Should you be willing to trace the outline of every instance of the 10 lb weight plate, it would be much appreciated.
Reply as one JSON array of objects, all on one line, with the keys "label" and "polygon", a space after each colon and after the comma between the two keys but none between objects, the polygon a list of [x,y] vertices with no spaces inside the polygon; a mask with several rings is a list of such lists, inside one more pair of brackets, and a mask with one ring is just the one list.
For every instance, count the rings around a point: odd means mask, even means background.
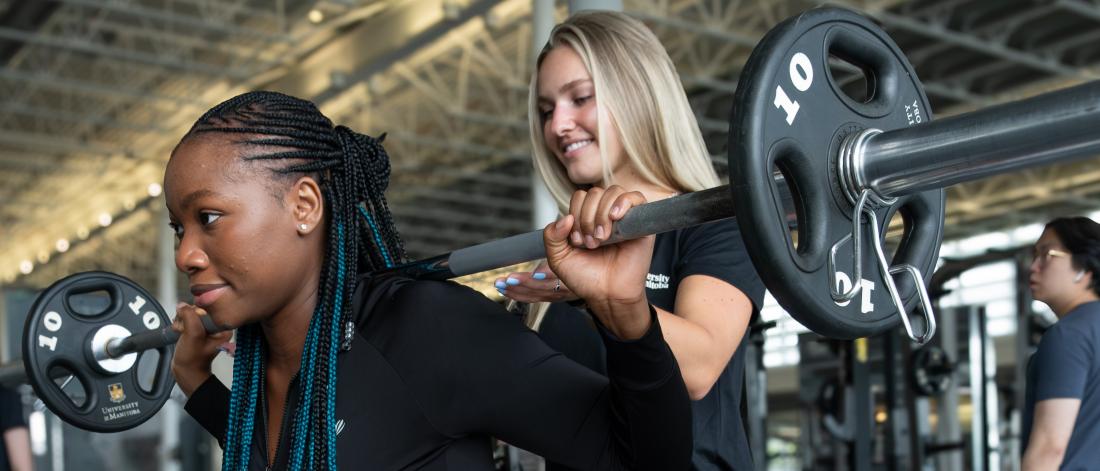
[{"label": "10 lb weight plate", "polygon": [[[852,240],[839,246],[836,285],[832,284],[827,262],[830,248],[852,234],[853,200],[843,192],[839,179],[837,156],[845,137],[871,127],[884,131],[915,125],[932,119],[929,103],[911,65],[893,41],[867,17],[845,10],[821,7],[789,19],[770,31],[757,45],[742,72],[733,107],[729,147],[731,188],[743,236],[755,266],[776,299],[799,321],[817,333],[834,338],[849,339],[879,334],[902,321],[887,291],[873,250],[871,233],[863,226],[862,260],[855,260]],[[900,212],[906,227],[892,264],[909,264],[918,268],[926,279],[933,269],[943,232],[944,190],[935,190],[899,198],[891,204],[881,204],[873,210],[880,227],[885,228],[895,213]],[[781,171],[791,191],[798,224],[796,244],[790,237],[773,174]],[[861,71],[866,83],[866,96],[849,96],[838,74],[840,63],[848,63],[848,71]],[[908,310],[918,299],[912,283],[898,281],[899,293]],[[835,302],[829,291],[845,292],[857,282],[863,291],[849,301]],[[853,279],[854,263],[862,264],[862,279]]]},{"label": "10 lb weight plate", "polygon": [[[151,295],[138,285],[119,275],[103,272],[86,272],[67,277],[52,284],[36,299],[26,321],[22,349],[28,381],[50,410],[67,422],[80,428],[100,432],[113,432],[129,429],[146,421],[160,409],[169,397],[173,384],[170,368],[173,345],[112,358],[105,356],[106,342],[111,339],[168,327],[170,321],[164,310]],[[150,371],[139,371],[139,357],[155,352],[159,355]]]}]

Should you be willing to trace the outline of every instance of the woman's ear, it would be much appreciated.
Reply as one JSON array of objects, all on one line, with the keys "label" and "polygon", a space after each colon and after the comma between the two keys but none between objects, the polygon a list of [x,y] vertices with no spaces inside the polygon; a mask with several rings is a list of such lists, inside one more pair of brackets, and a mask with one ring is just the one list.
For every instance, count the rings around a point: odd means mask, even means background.
[{"label": "woman's ear", "polygon": [[298,179],[293,185],[289,195],[293,216],[297,231],[303,235],[310,233],[316,229],[323,222],[324,211],[322,194],[318,184],[312,177],[306,176]]}]

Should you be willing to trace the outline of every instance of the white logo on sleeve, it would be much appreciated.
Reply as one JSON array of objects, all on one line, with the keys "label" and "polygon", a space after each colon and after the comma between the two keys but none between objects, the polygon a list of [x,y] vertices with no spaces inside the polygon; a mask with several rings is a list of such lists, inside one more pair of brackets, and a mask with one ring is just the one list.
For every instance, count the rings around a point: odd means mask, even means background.
[{"label": "white logo on sleeve", "polygon": [[339,436],[340,434],[345,428],[346,422],[342,419],[338,419],[335,425],[336,436]]},{"label": "white logo on sleeve", "polygon": [[646,288],[655,290],[662,289],[669,289],[670,276],[661,274],[656,274],[648,273],[646,279]]}]

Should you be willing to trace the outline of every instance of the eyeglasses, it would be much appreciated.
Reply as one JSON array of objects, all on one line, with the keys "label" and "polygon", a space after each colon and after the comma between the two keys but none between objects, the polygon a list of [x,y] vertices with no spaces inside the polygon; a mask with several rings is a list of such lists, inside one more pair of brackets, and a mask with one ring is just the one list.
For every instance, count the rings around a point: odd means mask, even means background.
[{"label": "eyeglasses", "polygon": [[1070,253],[1057,249],[1048,249],[1042,252],[1038,251],[1033,253],[1033,258],[1039,262],[1041,266],[1046,266],[1053,258],[1069,257]]}]

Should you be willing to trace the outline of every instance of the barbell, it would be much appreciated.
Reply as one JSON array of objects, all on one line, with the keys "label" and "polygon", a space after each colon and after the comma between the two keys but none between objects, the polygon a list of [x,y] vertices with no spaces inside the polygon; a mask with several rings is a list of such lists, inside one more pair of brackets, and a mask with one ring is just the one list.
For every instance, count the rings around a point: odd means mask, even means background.
[{"label": "barbell", "polygon": [[[809,10],[774,27],[756,46],[741,73],[731,113],[728,154],[731,184],[635,207],[615,227],[607,244],[736,216],[751,259],[769,291],[791,316],[813,331],[831,338],[850,339],[877,335],[902,323],[912,340],[924,344],[936,328],[925,286],[936,262],[944,231],[944,187],[1003,173],[1096,155],[1100,150],[1100,81],[936,121],[914,70],[893,40],[867,17],[847,10],[828,7]],[[450,252],[392,269],[415,277],[443,279],[504,267],[545,257],[540,230]],[[830,68],[830,57],[855,65],[867,82],[866,99],[850,97]],[[893,259],[887,260],[880,230],[898,213],[905,225]],[[790,200],[797,217],[797,243],[791,237],[783,200]],[[920,301],[923,328],[913,326],[907,313]],[[905,276],[911,283],[899,285],[893,278]]]},{"label": "barbell", "polygon": [[[93,271],[71,275],[50,285],[35,300],[25,320],[22,347],[23,361],[0,366],[0,384],[7,386],[28,381],[46,407],[68,423],[80,428],[100,432],[115,432],[135,427],[155,415],[167,400],[174,384],[170,369],[172,353],[179,334],[170,328],[170,319],[161,305],[141,286],[117,274]],[[150,372],[138,371],[139,357],[152,351],[158,352]],[[201,316],[206,330],[213,333],[219,330],[207,316]]]},{"label": "barbell", "polygon": [[[936,324],[924,289],[943,238],[944,187],[997,174],[1095,155],[1100,147],[1100,81],[933,122],[929,102],[910,63],[885,32],[863,15],[837,8],[816,8],[785,21],[769,32],[755,48],[741,74],[734,99],[729,136],[730,184],[635,207],[616,226],[607,244],[737,216],[751,260],[775,299],[796,319],[818,334],[843,339],[873,336],[903,324],[913,341],[924,343],[932,336]],[[145,290],[118,275],[94,271],[65,278],[45,290],[32,307],[24,329],[23,364],[0,366],[0,383],[29,381],[50,410],[74,426],[101,432],[124,430],[146,421],[166,402],[171,389],[170,358],[177,335],[167,327],[169,320],[162,307]],[[449,279],[545,257],[541,231],[534,231],[446,253],[388,270],[421,279]],[[868,85],[865,96],[850,97],[830,68],[830,57],[849,63],[862,72]],[[880,229],[899,213],[905,223],[900,245],[887,261]],[[107,292],[106,307],[83,313],[72,304],[73,296],[94,291]],[[136,363],[150,349],[160,353],[147,386],[139,381]],[[798,241],[790,235],[784,200],[794,207]],[[924,323],[916,330],[907,313],[920,301]],[[77,401],[63,389],[76,379],[85,393]],[[893,277],[903,275],[912,282],[898,286]]]}]

